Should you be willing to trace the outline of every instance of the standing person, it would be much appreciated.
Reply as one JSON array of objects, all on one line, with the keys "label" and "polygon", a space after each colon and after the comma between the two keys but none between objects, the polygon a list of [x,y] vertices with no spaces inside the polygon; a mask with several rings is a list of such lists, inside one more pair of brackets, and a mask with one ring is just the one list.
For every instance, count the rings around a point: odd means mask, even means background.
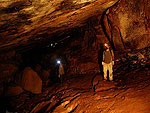
[{"label": "standing person", "polygon": [[57,62],[59,65],[59,70],[58,77],[59,77],[61,84],[63,82],[64,70],[62,63],[61,63],[59,59]]},{"label": "standing person", "polygon": [[106,49],[104,50],[103,55],[103,61],[102,61],[104,76],[104,80],[107,80],[107,71],[109,71],[109,80],[112,81],[113,79],[113,72],[114,58],[114,54],[113,50],[111,50],[109,45],[105,43],[104,45]]}]

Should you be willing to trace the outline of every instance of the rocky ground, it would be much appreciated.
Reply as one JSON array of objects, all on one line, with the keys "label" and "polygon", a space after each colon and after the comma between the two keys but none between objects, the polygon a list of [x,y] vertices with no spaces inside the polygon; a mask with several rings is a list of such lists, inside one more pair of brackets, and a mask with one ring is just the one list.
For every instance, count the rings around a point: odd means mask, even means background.
[{"label": "rocky ground", "polygon": [[149,113],[150,109],[150,64],[149,57],[145,57],[149,51],[149,48],[147,48],[136,52],[132,52],[125,54],[121,57],[116,59],[114,69],[114,81],[103,81],[102,75],[99,73],[90,73],[76,76],[68,80],[61,84],[57,83],[51,87],[43,88],[43,93],[39,94],[34,94],[30,92],[26,91],[16,96],[11,97],[7,97],[7,99],[4,99],[8,110],[20,113],[53,113],[74,113],[72,112],[79,113],[136,113]]}]

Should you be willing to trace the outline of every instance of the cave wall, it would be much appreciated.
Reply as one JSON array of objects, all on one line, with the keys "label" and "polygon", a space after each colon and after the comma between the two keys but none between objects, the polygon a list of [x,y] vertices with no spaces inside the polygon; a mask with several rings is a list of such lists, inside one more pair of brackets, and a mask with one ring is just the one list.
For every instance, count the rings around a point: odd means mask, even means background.
[{"label": "cave wall", "polygon": [[[102,25],[108,40],[114,48],[121,48],[122,50],[127,49],[139,49],[150,45],[149,37],[150,33],[150,18],[150,10],[149,12],[150,2],[147,0],[135,0],[137,1],[131,0],[103,0],[105,1],[98,0],[67,0],[69,1],[63,0],[50,1],[48,0],[40,0],[37,4],[37,0],[12,0],[14,1],[6,0],[0,0],[0,17],[1,15],[0,22],[0,50],[20,49],[24,49],[34,47],[47,42],[47,40],[60,40],[55,36],[65,34],[68,30],[72,29],[86,25],[87,19],[97,15],[100,19],[102,16]],[[102,41],[106,39],[102,37]]]},{"label": "cave wall", "polygon": [[[134,49],[141,49],[150,46],[150,32],[149,19],[150,11],[147,10],[149,10],[150,2],[146,1],[147,0],[141,1],[134,1],[122,0],[118,2],[118,3],[104,11],[103,15],[97,15],[92,17],[87,20],[87,24],[79,30],[80,34],[80,35],[75,37],[76,40],[71,42],[72,43],[68,44],[68,48],[65,53],[67,57],[69,64],[68,73],[75,75],[76,74],[84,74],[94,71],[92,72],[96,73],[100,71],[99,67],[100,51],[101,50],[104,43],[109,43],[116,52],[120,51],[121,53],[123,52],[127,52]],[[77,49],[72,49],[70,48],[75,48]]]},{"label": "cave wall", "polygon": [[124,0],[120,0],[116,5],[108,9],[105,13],[103,20],[106,31],[107,37],[112,44],[113,44],[115,49],[117,50],[122,49],[122,50],[127,49],[140,49],[146,47],[150,45],[150,1],[146,0]]},{"label": "cave wall", "polygon": [[[149,19],[150,15],[149,6],[150,8],[150,2],[149,2],[145,0],[141,1],[136,1],[132,0],[130,1],[126,0],[122,0],[118,2],[118,3],[104,11],[103,16],[99,15],[92,17],[88,20],[84,30],[80,33],[82,34],[80,41],[75,45],[81,45],[82,49],[80,48],[79,50],[82,55],[80,55],[75,58],[75,56],[70,60],[72,69],[71,68],[72,72],[77,73],[84,73],[83,69],[82,71],[82,66],[84,63],[82,63],[81,58],[86,59],[85,55],[89,57],[90,61],[85,61],[85,67],[84,65],[85,71],[86,73],[94,67],[95,71],[99,73],[99,69],[96,67],[99,67],[98,62],[99,56],[99,52],[101,48],[101,46],[105,43],[109,43],[115,51],[126,52],[135,49],[141,49],[150,46],[150,23]],[[88,65],[89,62],[96,62],[91,64]],[[71,42],[74,44],[76,43]]]},{"label": "cave wall", "polygon": [[64,0],[0,0],[0,17],[1,15],[0,22],[0,51],[4,50],[21,49],[31,48],[47,42],[49,40],[59,40],[56,36],[64,34],[69,30],[78,27],[84,26],[87,19],[99,13],[101,14],[101,13],[109,7],[116,3],[119,0]]}]

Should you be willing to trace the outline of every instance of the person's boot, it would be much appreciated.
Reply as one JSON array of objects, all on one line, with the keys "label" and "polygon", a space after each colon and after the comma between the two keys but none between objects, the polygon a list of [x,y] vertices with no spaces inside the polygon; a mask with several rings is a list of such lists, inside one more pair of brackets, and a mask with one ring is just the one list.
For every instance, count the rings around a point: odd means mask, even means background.
[{"label": "person's boot", "polygon": [[107,75],[104,75],[104,81],[107,81]]},{"label": "person's boot", "polygon": [[112,81],[113,81],[113,75],[112,73],[109,77],[109,80]]}]

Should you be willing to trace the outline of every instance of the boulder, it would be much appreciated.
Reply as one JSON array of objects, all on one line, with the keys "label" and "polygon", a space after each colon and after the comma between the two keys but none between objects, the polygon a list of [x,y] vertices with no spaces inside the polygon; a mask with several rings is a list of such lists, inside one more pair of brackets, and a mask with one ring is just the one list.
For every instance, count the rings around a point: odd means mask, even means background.
[{"label": "boulder", "polygon": [[15,85],[11,85],[9,86],[8,86],[5,92],[5,96],[15,96],[20,94],[25,91],[19,86]]},{"label": "boulder", "polygon": [[35,94],[40,94],[42,89],[42,81],[38,74],[29,67],[26,67],[23,71],[21,77],[21,79],[19,84],[26,90],[31,92]]}]

